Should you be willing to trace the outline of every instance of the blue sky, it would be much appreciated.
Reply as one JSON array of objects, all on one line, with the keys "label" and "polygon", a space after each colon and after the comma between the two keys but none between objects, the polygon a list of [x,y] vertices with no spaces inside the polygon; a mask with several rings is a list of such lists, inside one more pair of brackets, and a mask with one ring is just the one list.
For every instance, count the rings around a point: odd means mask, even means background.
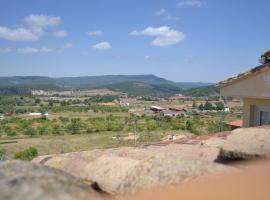
[{"label": "blue sky", "polygon": [[25,75],[36,75],[57,77],[70,76],[80,76],[114,74],[154,74],[175,81],[192,81],[215,82],[244,71],[258,64],[259,55],[270,48],[270,28],[269,24],[270,14],[269,10],[270,1],[266,0],[149,0],[138,0],[134,1],[128,0],[84,0],[0,0],[0,76]]}]

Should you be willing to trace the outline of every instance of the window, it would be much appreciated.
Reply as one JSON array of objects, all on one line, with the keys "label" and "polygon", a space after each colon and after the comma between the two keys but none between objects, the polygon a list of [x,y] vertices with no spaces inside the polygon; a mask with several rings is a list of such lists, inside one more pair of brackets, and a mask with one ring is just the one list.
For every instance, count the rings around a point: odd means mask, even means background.
[{"label": "window", "polygon": [[266,111],[260,111],[260,125],[263,125],[270,124],[270,118],[269,120],[270,116],[269,118],[270,113]]},{"label": "window", "polygon": [[256,106],[254,120],[254,125],[256,126],[260,126],[270,124],[270,106]]}]

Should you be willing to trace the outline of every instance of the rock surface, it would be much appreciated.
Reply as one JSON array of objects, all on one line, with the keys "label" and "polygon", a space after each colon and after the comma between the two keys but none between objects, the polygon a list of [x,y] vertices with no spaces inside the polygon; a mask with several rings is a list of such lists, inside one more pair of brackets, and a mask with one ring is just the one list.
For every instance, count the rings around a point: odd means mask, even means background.
[{"label": "rock surface", "polygon": [[59,170],[55,169],[49,167],[26,162],[16,161],[4,161],[0,163],[0,199],[7,200],[75,200],[99,200],[103,197],[95,191],[88,185],[84,183],[80,180]]},{"label": "rock surface", "polygon": [[220,160],[224,159],[231,160],[252,159],[260,157],[269,157],[270,155],[270,129],[268,128],[241,128],[243,129],[238,129],[232,132],[232,135],[229,136],[226,141],[223,145],[220,150],[219,157]]},{"label": "rock surface", "polygon": [[[181,144],[159,144],[149,145],[142,148],[123,147],[114,149],[108,149],[68,153],[64,154],[41,156],[36,158],[31,162],[39,163],[60,169],[77,177],[92,183],[100,189],[111,194],[122,194],[131,193],[139,191],[169,184],[175,184],[180,183],[189,179],[220,171],[226,170],[228,167],[213,162],[218,157],[220,141],[224,143],[224,138],[216,138],[214,142],[204,145],[199,143]],[[207,139],[212,138],[207,136]]]},{"label": "rock surface", "polygon": [[117,156],[113,156],[103,155],[94,162],[89,164],[85,166],[84,170],[81,172],[80,177],[84,177],[84,179],[89,180],[98,184],[99,188],[104,191],[111,194],[118,194],[119,192],[119,188],[122,183],[126,182],[126,179],[131,169],[132,169],[140,162],[137,160]]},{"label": "rock surface", "polygon": [[132,169],[131,169],[126,178],[124,182],[120,185],[119,193],[123,194],[128,193],[135,193],[139,191],[152,189],[153,188],[160,187],[168,185],[173,185],[181,183],[185,181],[206,175],[225,171],[231,168],[224,165],[218,164],[203,160],[198,160],[183,158],[178,156],[174,154],[165,154],[161,155],[156,155],[142,161]]}]

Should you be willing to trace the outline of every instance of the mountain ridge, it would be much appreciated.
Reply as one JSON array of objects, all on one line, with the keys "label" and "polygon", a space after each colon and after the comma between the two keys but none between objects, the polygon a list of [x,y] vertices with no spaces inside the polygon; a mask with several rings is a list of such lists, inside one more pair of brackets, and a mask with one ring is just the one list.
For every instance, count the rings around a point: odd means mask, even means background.
[{"label": "mountain ridge", "polygon": [[56,88],[61,87],[80,88],[82,89],[98,87],[107,85],[121,82],[134,81],[142,82],[152,84],[167,84],[171,85],[176,86],[182,89],[186,89],[194,87],[207,86],[213,83],[191,82],[177,82],[173,81],[151,74],[146,74],[144,75],[112,75],[90,76],[66,77],[59,77],[37,76],[6,76],[0,77],[0,86],[24,85],[42,85],[55,84]]}]

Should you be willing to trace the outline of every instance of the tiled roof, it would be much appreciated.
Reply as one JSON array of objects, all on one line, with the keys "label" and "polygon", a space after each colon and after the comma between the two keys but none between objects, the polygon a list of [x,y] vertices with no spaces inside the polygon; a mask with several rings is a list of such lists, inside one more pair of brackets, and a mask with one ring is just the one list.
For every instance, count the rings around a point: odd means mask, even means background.
[{"label": "tiled roof", "polygon": [[238,127],[243,127],[243,120],[235,120],[237,121],[228,122],[227,124],[231,126]]},{"label": "tiled roof", "polygon": [[[221,88],[232,84],[240,80],[246,79],[247,78],[251,76],[259,73],[265,70],[270,68],[270,63],[265,63],[265,64],[255,67],[248,71],[243,73],[238,74],[237,76],[231,77],[226,80],[220,82],[215,85],[220,88]],[[270,54],[270,51],[269,52]]]}]

